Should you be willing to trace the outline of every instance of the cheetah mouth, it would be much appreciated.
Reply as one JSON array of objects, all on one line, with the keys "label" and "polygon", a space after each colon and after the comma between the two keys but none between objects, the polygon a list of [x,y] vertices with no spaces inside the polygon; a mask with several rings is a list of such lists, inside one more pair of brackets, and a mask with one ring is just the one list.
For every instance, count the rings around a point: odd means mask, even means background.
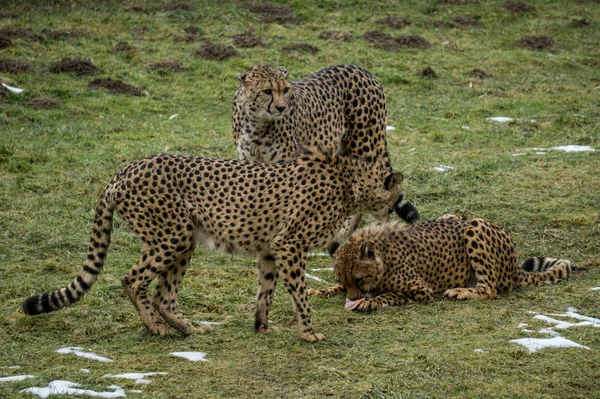
[{"label": "cheetah mouth", "polygon": [[365,301],[365,299],[364,297],[356,300],[352,300],[348,298],[346,298],[345,309],[348,310],[352,310],[356,309],[359,305]]}]

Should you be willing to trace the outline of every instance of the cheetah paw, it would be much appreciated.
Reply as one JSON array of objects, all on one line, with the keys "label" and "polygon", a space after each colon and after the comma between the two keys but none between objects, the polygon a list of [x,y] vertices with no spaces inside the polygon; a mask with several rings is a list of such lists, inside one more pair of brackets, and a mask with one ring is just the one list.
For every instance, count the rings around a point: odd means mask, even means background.
[{"label": "cheetah paw", "polygon": [[300,339],[309,342],[315,342],[325,340],[325,336],[323,334],[313,333],[301,333],[300,335]]}]

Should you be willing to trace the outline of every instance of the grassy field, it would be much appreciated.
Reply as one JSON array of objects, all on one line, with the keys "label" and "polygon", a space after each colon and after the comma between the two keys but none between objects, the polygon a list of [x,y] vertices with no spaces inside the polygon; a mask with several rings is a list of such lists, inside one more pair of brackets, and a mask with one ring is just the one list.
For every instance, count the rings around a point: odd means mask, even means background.
[{"label": "grassy field", "polygon": [[[600,317],[600,292],[588,289],[600,285],[600,152],[531,151],[570,144],[600,148],[600,9],[596,1],[528,0],[531,11],[508,10],[502,1],[277,1],[278,8],[261,15],[268,7],[233,1],[198,1],[184,2],[59,0],[0,2],[0,82],[24,89],[19,95],[0,90],[0,377],[27,374],[36,376],[22,382],[0,382],[1,398],[28,397],[18,391],[59,379],[80,383],[83,388],[102,392],[115,383],[135,398],[264,398],[592,398],[600,392],[600,330],[588,326],[562,330],[560,335],[590,348],[544,349],[533,354],[509,340],[527,337],[549,337],[536,331],[547,325],[528,311],[551,315],[575,306],[583,315]],[[344,298],[312,299],[315,329],[328,339],[313,345],[298,341],[289,296],[279,287],[270,316],[281,332],[258,336],[252,329],[256,283],[254,258],[197,251],[181,291],[182,310],[195,321],[221,322],[212,333],[200,336],[159,338],[147,334],[118,280],[140,256],[139,240],[117,222],[104,273],[87,297],[71,308],[32,319],[19,310],[24,297],[65,286],[79,271],[85,256],[93,211],[103,186],[124,164],[158,152],[217,157],[235,157],[231,128],[231,103],[237,84],[236,75],[257,62],[285,66],[297,80],[331,64],[354,63],[369,69],[384,84],[389,104],[389,143],[393,166],[406,174],[405,191],[426,220],[447,213],[487,218],[506,228],[513,236],[520,256],[545,255],[571,259],[576,269],[571,281],[552,286],[514,290],[493,301],[461,303],[440,301],[402,306],[369,315],[344,311]],[[307,280],[316,289],[334,283],[331,270],[311,271],[332,266],[327,257],[309,258],[308,271],[329,283]],[[93,80],[108,78],[134,86],[140,95],[117,94],[88,86]],[[78,346],[115,360],[106,364],[54,352],[66,346]],[[102,376],[126,372],[168,372],[150,377],[147,385]],[[236,54],[227,60],[206,60],[211,45],[225,55],[215,44],[232,46]],[[169,355],[175,351],[206,351],[208,362],[195,363]],[[406,17],[412,23],[398,30],[377,21],[388,16]],[[401,35],[417,35],[431,44],[430,48],[398,48],[400,43],[423,43]],[[319,38],[326,30],[345,31],[348,42]],[[362,36],[375,30],[394,36],[374,44]],[[64,58],[90,60],[70,71]],[[523,42],[537,51],[515,44],[528,35],[539,39]],[[510,123],[497,123],[487,117],[513,117]],[[438,78],[423,77],[424,68],[431,67]],[[443,173],[433,168],[440,164],[453,167]],[[519,323],[528,323],[532,333],[522,332]],[[78,75],[96,67],[95,75]]]}]

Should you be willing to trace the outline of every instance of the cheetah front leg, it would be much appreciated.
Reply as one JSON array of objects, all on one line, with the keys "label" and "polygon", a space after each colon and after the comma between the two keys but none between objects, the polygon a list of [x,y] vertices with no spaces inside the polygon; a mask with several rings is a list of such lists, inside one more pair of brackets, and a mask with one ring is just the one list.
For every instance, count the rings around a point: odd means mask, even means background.
[{"label": "cheetah front leg", "polygon": [[309,296],[322,297],[328,298],[339,293],[344,292],[346,291],[343,285],[339,284],[338,285],[325,289],[320,290],[316,290],[312,288],[309,288],[307,292]]},{"label": "cheetah front leg", "polygon": [[268,327],[268,313],[271,305],[278,276],[277,266],[273,255],[269,254],[261,254],[258,258],[258,288],[255,321],[255,330],[258,332],[270,332],[275,330]]},{"label": "cheetah front leg", "polygon": [[391,306],[395,306],[404,304],[410,301],[419,302],[426,302],[433,299],[433,291],[424,280],[419,279],[419,280],[408,281],[406,286],[401,291],[389,292],[376,296],[373,298],[365,300],[353,309],[359,311],[370,311],[380,309]]}]

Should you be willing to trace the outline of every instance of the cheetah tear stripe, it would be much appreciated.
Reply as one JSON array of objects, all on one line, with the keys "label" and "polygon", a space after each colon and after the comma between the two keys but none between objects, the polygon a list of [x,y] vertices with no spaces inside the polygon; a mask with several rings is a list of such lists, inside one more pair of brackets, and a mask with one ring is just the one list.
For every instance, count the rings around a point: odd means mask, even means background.
[{"label": "cheetah tear stripe", "polygon": [[116,385],[111,385],[107,388],[113,390],[112,392],[105,391],[103,392],[99,392],[91,390],[76,388],[81,385],[79,384],[68,381],[56,380],[49,383],[47,387],[34,387],[25,389],[19,392],[22,393],[31,393],[45,399],[51,395],[69,395],[88,396],[106,398],[117,398],[126,397],[125,390]]},{"label": "cheetah tear stripe", "polygon": [[62,348],[56,351],[57,353],[64,354],[73,354],[77,356],[85,358],[102,362],[112,362],[113,360],[105,357],[99,356],[94,353],[90,352],[83,352],[83,348],[77,347],[65,347],[67,348]]}]

